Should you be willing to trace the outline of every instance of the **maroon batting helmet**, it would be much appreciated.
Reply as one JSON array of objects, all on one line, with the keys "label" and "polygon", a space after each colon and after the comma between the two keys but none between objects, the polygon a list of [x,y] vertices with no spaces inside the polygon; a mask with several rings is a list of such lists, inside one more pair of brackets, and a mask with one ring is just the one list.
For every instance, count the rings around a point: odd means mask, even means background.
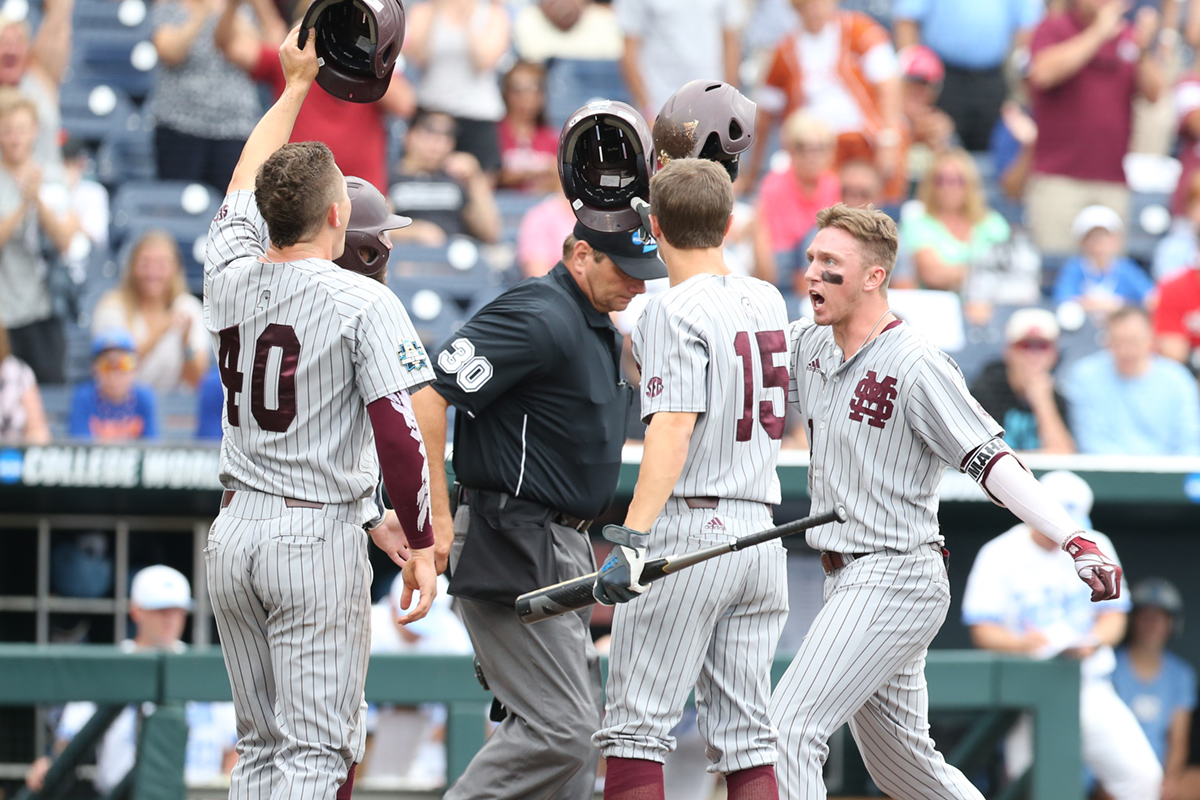
[{"label": "maroon batting helmet", "polygon": [[401,0],[314,0],[304,17],[299,43],[303,48],[309,28],[314,28],[318,57],[323,60],[315,81],[328,93],[341,99],[361,103],[375,102],[386,93],[405,34],[405,14]]},{"label": "maroon batting helmet", "polygon": [[751,146],[754,136],[756,105],[731,85],[718,81],[694,80],[684,85],[666,101],[653,126],[653,140],[658,162],[663,165],[673,159],[700,158],[718,162],[729,172],[731,179],[736,179],[739,165],[737,157]]},{"label": "maroon batting helmet", "polygon": [[652,139],[648,125],[638,112],[626,103],[603,100],[590,103],[571,114],[560,135],[558,162],[561,186],[578,220],[590,229],[602,232],[632,231],[642,225],[641,216],[629,205],[634,198],[649,199],[649,179],[653,172]]},{"label": "maroon batting helmet", "polygon": [[392,213],[384,196],[376,187],[361,178],[347,176],[346,180],[351,206],[351,214],[346,233],[343,254],[333,262],[344,269],[381,280],[389,259],[390,249],[386,240],[386,231],[405,227],[411,224],[412,219]]}]

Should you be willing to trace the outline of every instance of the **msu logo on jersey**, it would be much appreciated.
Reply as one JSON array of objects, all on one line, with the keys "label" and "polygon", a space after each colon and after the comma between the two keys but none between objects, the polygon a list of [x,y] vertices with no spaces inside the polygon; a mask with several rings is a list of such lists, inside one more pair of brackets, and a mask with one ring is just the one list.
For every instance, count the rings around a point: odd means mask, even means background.
[{"label": "msu logo on jersey", "polygon": [[855,397],[850,402],[851,412],[849,416],[850,420],[860,422],[867,417],[867,424],[880,429],[884,428],[886,421],[890,419],[894,411],[894,401],[898,395],[897,378],[886,376],[880,381],[874,371],[870,369],[855,388]]}]

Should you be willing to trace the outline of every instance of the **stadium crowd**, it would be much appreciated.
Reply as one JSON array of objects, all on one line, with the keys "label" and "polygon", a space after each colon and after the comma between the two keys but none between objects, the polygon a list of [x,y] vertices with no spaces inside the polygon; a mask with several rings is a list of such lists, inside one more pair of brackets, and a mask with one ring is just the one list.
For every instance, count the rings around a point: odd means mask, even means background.
[{"label": "stadium crowd", "polygon": [[[738,180],[734,225],[726,242],[730,266],[778,285],[793,316],[808,313],[803,273],[817,211],[836,202],[883,208],[900,223],[901,248],[892,307],[954,356],[978,398],[1018,451],[1112,455],[1200,455],[1200,6],[1200,0],[416,0],[409,2],[404,67],[377,104],[351,104],[313,88],[292,137],[326,141],[344,172],[371,181],[415,224],[395,232],[389,279],[429,346],[436,345],[507,285],[551,270],[575,221],[557,181],[558,130],[571,112],[596,97],[628,101],[652,122],[665,98],[690,79],[720,79],[740,87],[758,103],[755,146]],[[204,238],[247,135],[284,84],[275,50],[306,7],[302,0],[10,0],[0,7],[0,444],[42,444],[53,440],[220,439],[221,384],[199,301]],[[1181,609],[1177,591],[1157,585],[1133,596],[1135,628],[1117,657],[1131,706],[1148,731],[1174,792],[1184,779],[1187,722],[1161,710],[1195,707],[1194,673],[1171,661],[1172,696],[1138,705]],[[628,334],[637,311],[616,322]],[[803,430],[785,440],[803,448]]]}]

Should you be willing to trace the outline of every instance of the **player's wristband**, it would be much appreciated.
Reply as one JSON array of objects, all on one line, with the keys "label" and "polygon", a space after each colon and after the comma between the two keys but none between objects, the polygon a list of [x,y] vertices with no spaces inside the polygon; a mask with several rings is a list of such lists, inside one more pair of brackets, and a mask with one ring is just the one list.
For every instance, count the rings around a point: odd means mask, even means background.
[{"label": "player's wristband", "polygon": [[624,526],[610,524],[604,527],[603,534],[605,539],[616,544],[637,549],[647,549],[650,535]]}]

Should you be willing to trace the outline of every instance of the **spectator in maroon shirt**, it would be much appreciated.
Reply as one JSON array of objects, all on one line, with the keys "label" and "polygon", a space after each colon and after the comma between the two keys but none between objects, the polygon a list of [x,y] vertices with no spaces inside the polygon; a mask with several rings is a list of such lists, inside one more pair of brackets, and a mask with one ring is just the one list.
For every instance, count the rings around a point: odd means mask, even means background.
[{"label": "spectator in maroon shirt", "polygon": [[1071,221],[1082,208],[1096,204],[1108,206],[1128,218],[1129,198],[1122,162],[1128,148],[1132,125],[1132,101],[1139,94],[1155,102],[1163,86],[1162,71],[1149,50],[1159,26],[1158,12],[1149,7],[1140,9],[1132,26],[1124,19],[1125,0],[1070,0],[1067,11],[1051,14],[1036,28],[1031,45],[1031,61],[1028,77],[1039,134],[1034,149],[1033,173],[1027,186],[1026,199],[1030,230],[1038,247],[1051,252],[1067,252],[1072,248]]},{"label": "spectator in maroon shirt", "polygon": [[545,74],[544,68],[531,62],[519,61],[503,76],[502,93],[506,108],[506,115],[497,126],[501,160],[498,185],[502,188],[552,193],[559,193],[559,183],[557,171],[558,131],[550,127],[546,121]]}]

